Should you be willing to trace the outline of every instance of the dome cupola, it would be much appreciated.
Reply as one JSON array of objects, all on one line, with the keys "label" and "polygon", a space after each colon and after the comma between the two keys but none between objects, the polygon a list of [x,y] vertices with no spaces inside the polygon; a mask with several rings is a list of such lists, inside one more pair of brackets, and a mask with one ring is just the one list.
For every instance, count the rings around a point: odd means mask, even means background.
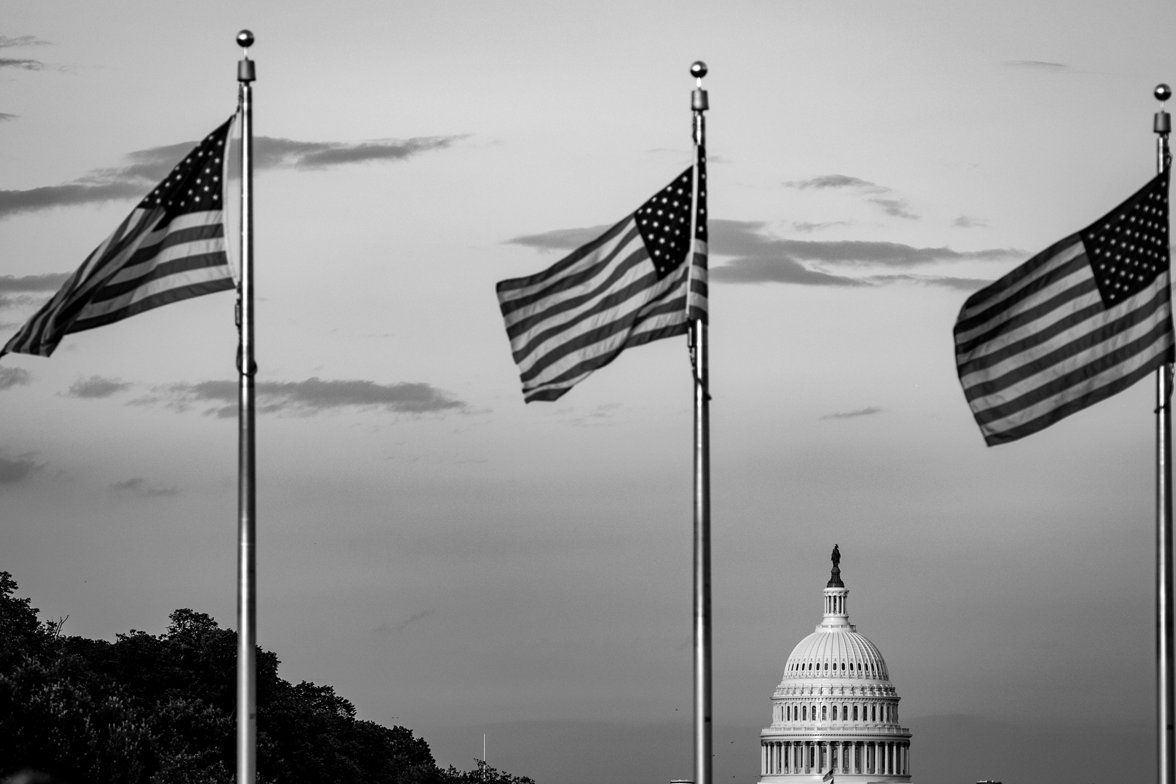
[{"label": "dome cupola", "polygon": [[909,763],[910,731],[898,725],[898,697],[880,650],[849,621],[847,602],[849,592],[841,579],[839,546],[835,545],[832,554],[832,571],[823,593],[823,618],[814,631],[796,645],[786,661],[784,675],[773,695],[772,723],[761,732],[761,784],[816,781],[832,769],[838,782],[910,782]]}]

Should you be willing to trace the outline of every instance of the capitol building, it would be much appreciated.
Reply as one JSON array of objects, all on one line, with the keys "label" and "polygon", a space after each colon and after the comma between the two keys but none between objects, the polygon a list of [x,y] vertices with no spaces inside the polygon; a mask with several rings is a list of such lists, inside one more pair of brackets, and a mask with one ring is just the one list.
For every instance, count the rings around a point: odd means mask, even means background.
[{"label": "capitol building", "polygon": [[788,658],[783,677],[773,694],[771,724],[761,731],[760,784],[798,784],[802,782],[832,781],[836,784],[886,784],[910,781],[910,730],[899,725],[898,697],[879,649],[849,622],[847,602],[848,592],[840,576],[840,551],[834,546],[832,573],[823,593],[823,618],[813,633],[799,641]]}]

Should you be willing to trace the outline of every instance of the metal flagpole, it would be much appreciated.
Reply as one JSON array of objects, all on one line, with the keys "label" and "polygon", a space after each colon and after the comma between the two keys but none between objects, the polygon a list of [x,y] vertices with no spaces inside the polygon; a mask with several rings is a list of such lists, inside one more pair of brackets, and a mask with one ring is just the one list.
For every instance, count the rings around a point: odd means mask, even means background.
[{"label": "metal flagpole", "polygon": [[236,773],[236,784],[254,784],[256,777],[256,540],[254,377],[257,368],[254,361],[253,308],[252,152],[251,84],[255,78],[254,63],[248,58],[248,49],[254,41],[253,33],[243,29],[235,39],[243,49],[243,58],[238,62],[239,106],[242,139],[241,162],[241,265],[237,318],[239,334],[238,363],[239,383],[238,558],[238,619]]},{"label": "metal flagpole", "polygon": [[[1173,756],[1173,614],[1172,523],[1171,413],[1169,405],[1172,389],[1172,364],[1165,364],[1157,369],[1156,380],[1157,553],[1156,558],[1157,666],[1157,781],[1161,784],[1176,784],[1176,775]],[[1154,91],[1155,97],[1161,101],[1161,110],[1155,113],[1153,128],[1157,136],[1157,172],[1164,172],[1169,164],[1168,140],[1171,127],[1171,116],[1163,109],[1163,104],[1172,94],[1167,84],[1159,84]]]},{"label": "metal flagpole", "polygon": [[[691,346],[695,378],[694,391],[694,652],[694,784],[710,784],[712,780],[712,750],[710,553],[709,442],[709,377],[707,361],[707,325],[700,317],[691,320]],[[705,111],[709,108],[707,92],[702,87],[702,78],[708,73],[705,63],[698,61],[691,65],[691,74],[696,78],[696,88],[692,91],[693,131],[695,154],[693,191],[692,228],[698,219],[697,202],[700,187],[698,161],[705,144]],[[696,235],[693,231],[690,239],[692,254]]]}]

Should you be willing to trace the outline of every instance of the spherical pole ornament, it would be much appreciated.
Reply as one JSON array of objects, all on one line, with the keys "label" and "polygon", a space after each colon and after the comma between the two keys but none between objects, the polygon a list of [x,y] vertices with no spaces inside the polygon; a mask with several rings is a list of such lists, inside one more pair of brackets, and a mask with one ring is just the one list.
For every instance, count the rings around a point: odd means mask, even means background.
[{"label": "spherical pole ornament", "polygon": [[704,61],[695,61],[690,68],[690,72],[695,78],[700,80],[707,75],[708,69]]},{"label": "spherical pole ornament", "polygon": [[1172,97],[1172,91],[1168,84],[1161,83],[1154,88],[1154,97],[1161,102],[1165,102]]},{"label": "spherical pole ornament", "polygon": [[243,48],[248,49],[254,42],[254,35],[250,30],[244,29],[237,34],[236,39],[237,43]]}]

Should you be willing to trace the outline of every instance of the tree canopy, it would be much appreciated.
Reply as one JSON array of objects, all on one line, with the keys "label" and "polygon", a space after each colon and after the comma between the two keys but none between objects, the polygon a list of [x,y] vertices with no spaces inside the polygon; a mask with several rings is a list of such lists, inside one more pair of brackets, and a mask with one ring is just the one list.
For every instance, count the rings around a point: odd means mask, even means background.
[{"label": "tree canopy", "polygon": [[[97,784],[229,784],[233,779],[235,749],[236,631],[221,628],[210,616],[186,608],[173,611],[166,631],[156,636],[134,629],[110,642],[61,635],[62,622],[41,622],[29,598],[16,597],[17,585],[9,572],[0,571],[0,782],[36,781]],[[402,726],[387,727],[357,718],[355,706],[328,686],[304,681],[293,685],[278,676],[278,656],[257,648],[257,784],[535,784],[527,777],[518,777],[484,766],[468,771],[438,767],[426,741]]]}]

